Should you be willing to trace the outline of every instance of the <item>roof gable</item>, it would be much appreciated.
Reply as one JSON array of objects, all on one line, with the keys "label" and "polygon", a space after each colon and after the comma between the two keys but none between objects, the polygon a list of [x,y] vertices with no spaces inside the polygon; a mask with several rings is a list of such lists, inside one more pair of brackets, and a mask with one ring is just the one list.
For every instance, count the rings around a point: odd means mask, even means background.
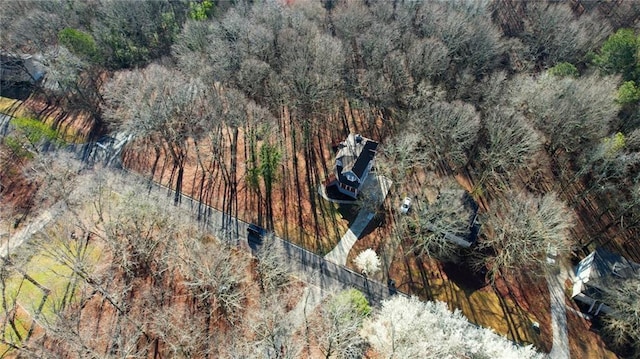
[{"label": "roof gable", "polygon": [[640,275],[640,264],[630,261],[622,256],[608,251],[602,248],[598,248],[582,260],[579,265],[577,270],[577,274],[584,282],[607,278],[613,276],[617,278],[624,279],[634,276]]},{"label": "roof gable", "polygon": [[[338,151],[336,155],[336,171],[340,182],[357,188],[364,178],[371,162],[374,159],[378,145],[378,142],[365,138],[358,134],[350,134],[344,142],[340,143]],[[346,174],[350,174],[348,179]],[[353,175],[356,177],[354,181]]]}]

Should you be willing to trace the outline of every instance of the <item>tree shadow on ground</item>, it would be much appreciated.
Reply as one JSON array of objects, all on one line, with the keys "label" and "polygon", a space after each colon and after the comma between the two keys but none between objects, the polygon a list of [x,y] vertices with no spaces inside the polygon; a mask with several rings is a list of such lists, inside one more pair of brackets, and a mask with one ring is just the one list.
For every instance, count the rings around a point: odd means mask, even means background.
[{"label": "tree shadow on ground", "polygon": [[372,218],[364,229],[359,237],[359,239],[360,239],[372,233],[378,228],[383,227],[387,224],[387,220],[385,215],[383,214],[377,214]]},{"label": "tree shadow on ground", "polygon": [[458,263],[446,262],[442,264],[442,268],[448,278],[455,283],[469,295],[470,294],[488,285],[487,281],[485,279],[485,274],[474,270],[469,266],[464,263]]},{"label": "tree shadow on ground", "polygon": [[352,204],[340,204],[338,208],[338,212],[342,218],[343,220],[347,221],[350,227],[355,220],[358,215],[359,211],[359,209],[356,205]]}]

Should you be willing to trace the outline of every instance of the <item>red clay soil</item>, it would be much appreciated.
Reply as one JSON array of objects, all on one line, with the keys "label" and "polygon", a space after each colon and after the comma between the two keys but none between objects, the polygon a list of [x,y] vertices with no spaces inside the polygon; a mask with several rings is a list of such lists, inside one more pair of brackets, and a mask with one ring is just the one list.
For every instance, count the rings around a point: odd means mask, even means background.
[{"label": "red clay soil", "polygon": [[[540,324],[539,340],[536,344],[539,348],[548,352],[551,348],[552,341],[551,320],[549,313],[550,302],[546,279],[535,277],[523,273],[516,276],[510,275],[496,279],[495,287],[502,298],[510,298],[522,309],[535,317]],[[566,163],[559,176],[563,178],[555,181],[550,165],[543,165],[555,162],[540,153],[530,171],[519,171],[512,187],[526,189],[535,195],[555,191],[569,204],[585,190],[582,183],[568,178],[574,174]],[[620,237],[620,233],[614,233],[616,225],[611,225],[613,219],[597,207],[602,198],[588,196],[577,204],[576,213],[576,224],[572,231],[572,237],[577,238],[579,243],[584,244],[597,233],[606,233],[613,238],[609,246],[617,246],[615,252],[626,253],[633,259],[634,255],[628,251],[620,248],[620,243],[628,243],[628,238]],[[570,352],[572,358],[617,358],[615,354],[609,350],[598,333],[594,332],[589,321],[568,310],[567,319]],[[463,175],[455,176],[459,183],[469,191],[475,186],[468,172]],[[476,199],[484,211],[488,210],[488,201],[483,196]],[[568,306],[579,312],[577,305],[567,295],[566,300]],[[572,284],[567,280],[565,292],[569,292]],[[570,183],[562,188],[560,183]]]},{"label": "red clay soil", "polygon": [[23,171],[28,162],[26,159],[21,159],[10,156],[10,152],[7,148],[0,144],[0,163],[4,164],[0,170],[0,202],[1,210],[5,219],[12,218],[16,219],[15,225],[29,213],[34,203],[33,201],[37,190],[37,185],[32,181],[26,178]]},{"label": "red clay soil", "polygon": [[[383,140],[394,125],[378,111],[352,109],[347,102],[342,109],[322,122],[323,126],[311,126],[308,147],[303,146],[301,123],[293,118],[284,109],[269,138],[279,144],[282,151],[282,167],[272,194],[272,225],[276,233],[321,254],[329,251],[337,242],[353,218],[353,214],[323,200],[317,194],[317,187],[332,172],[333,156],[331,145],[344,139],[349,132],[360,133],[376,140]],[[419,295],[426,299],[430,298],[428,284],[430,277],[444,279],[448,278],[441,268],[431,266],[428,261],[422,261],[422,265],[404,257],[402,253],[388,244],[393,226],[393,219],[386,210],[386,215],[378,221],[381,226],[371,225],[349,254],[347,265],[353,268],[352,260],[362,249],[373,248],[382,256],[390,258],[389,271],[401,290]],[[182,191],[219,209],[223,208],[226,188],[221,178],[220,167],[211,166],[211,146],[202,141],[198,143],[200,153],[196,153],[193,140],[187,143],[187,156]],[[532,281],[526,278],[506,278],[497,280],[495,289],[500,294],[514,301],[521,310],[538,319],[542,330],[535,344],[543,350],[549,350],[551,341],[548,295],[544,281]],[[244,129],[240,128],[237,147],[238,206],[235,215],[244,220],[268,226],[265,216],[267,201],[258,191],[250,189],[245,178],[248,146],[244,139]],[[123,157],[127,166],[145,175],[150,175],[156,156],[152,144],[147,142],[130,147]],[[535,166],[531,172],[519,175],[521,182],[517,187],[528,188],[535,192],[554,186],[548,179],[553,177],[548,167]],[[175,184],[175,172],[170,161],[161,149],[153,179],[167,185]],[[579,224],[576,230],[577,238],[585,238],[592,230],[594,213],[600,214],[596,207],[579,210]],[[406,184],[407,188],[394,186],[386,205],[394,206],[394,197],[428,182],[428,178],[414,172],[412,182]],[[460,185],[470,192],[474,190],[474,181],[467,172],[454,176]],[[568,314],[570,331],[585,327],[583,320]],[[490,204],[485,190],[476,199],[482,210],[486,211]],[[406,279],[412,273],[422,273],[423,278],[412,278],[413,287],[407,287]],[[20,199],[19,191],[29,192],[17,185],[4,193],[15,193]],[[572,353],[581,353],[581,345],[572,339]],[[225,154],[227,167],[230,163],[228,152],[229,144],[227,140],[223,145]],[[607,228],[607,216],[600,215],[597,220],[606,221],[597,228]],[[563,194],[567,197],[573,196],[570,187]],[[388,273],[381,273],[378,279],[384,281]],[[200,181],[204,178],[205,187],[201,190]],[[265,189],[262,183],[259,192],[263,194]],[[415,286],[422,281],[428,286]],[[80,129],[87,127],[82,125],[72,125]],[[573,333],[580,339],[579,333]]]},{"label": "red clay soil", "polygon": [[[571,300],[567,300],[567,321],[569,344],[572,359],[574,358],[614,359],[619,357],[609,349],[598,332],[594,327],[591,321],[584,318],[576,313],[581,311],[575,302]],[[565,285],[565,292],[569,291],[571,287],[571,283],[568,279]]]},{"label": "red clay soil", "polygon": [[[292,120],[284,110],[279,122],[277,138],[283,152],[282,170],[272,195],[273,225],[276,233],[321,254],[325,253],[333,247],[346,229],[353,214],[323,200],[316,195],[317,186],[332,172],[333,156],[330,145],[340,141],[350,132],[358,132],[378,140],[384,139],[387,124],[380,114],[352,110],[346,103],[344,109],[326,121],[326,126],[312,128],[309,147],[301,147],[300,124]],[[508,277],[496,280],[495,290],[489,285],[476,290],[487,291],[493,290],[503,298],[509,298],[509,303],[503,303],[503,309],[513,317],[513,325],[520,329],[512,331],[512,339],[533,342],[543,351],[551,350],[552,337],[549,310],[549,295],[544,279],[536,280],[525,278]],[[405,257],[400,250],[389,243],[393,226],[390,211],[385,211],[386,215],[379,219],[381,226],[370,225],[348,256],[347,266],[355,269],[351,260],[362,250],[372,247],[386,262],[391,276],[396,282],[399,289],[420,296],[424,299],[431,299],[429,281],[449,281],[447,273],[438,265]],[[214,170],[209,174],[199,165],[195,148],[190,141],[188,150],[182,191],[196,198],[200,197],[216,208],[223,208],[225,188]],[[245,178],[246,174],[247,145],[244,141],[244,130],[240,128],[238,146],[238,200],[237,217],[252,222],[266,224],[265,212],[266,200],[248,188]],[[154,153],[149,145],[141,145],[127,152],[125,159],[127,166],[143,174],[149,174],[153,165]],[[394,205],[394,196],[427,186],[431,180],[417,171],[413,176],[407,188],[394,186],[386,203],[387,207]],[[536,188],[549,185],[545,168],[538,168],[531,173],[520,176],[522,184],[518,186]],[[154,179],[168,186],[172,181],[171,163],[161,151]],[[525,338],[517,338],[522,330],[522,316],[537,319],[541,329],[539,334],[527,334]],[[467,172],[454,177],[462,187],[472,193],[475,184]],[[486,211],[490,205],[485,193],[475,197],[482,210]],[[199,190],[199,181],[204,176],[214,184],[206,189],[204,196]],[[211,148],[200,142],[200,153],[211,153]],[[385,281],[388,273],[380,273],[376,279]],[[210,163],[210,158],[205,157],[202,163]]]},{"label": "red clay soil", "polygon": [[[460,309],[470,321],[486,327],[490,327],[514,341],[527,344],[534,344],[540,351],[549,351],[552,339],[549,312],[549,294],[536,286],[524,284],[517,286],[518,281],[497,279],[494,286],[486,282],[484,278],[476,275],[469,268],[456,264],[444,264],[432,259],[416,257],[412,254],[405,254],[399,249],[389,271],[399,290],[419,297],[424,300],[437,300],[446,301],[452,309]],[[530,325],[534,319],[540,323],[541,330],[539,334],[534,332]]]},{"label": "red clay soil", "polygon": [[75,141],[80,141],[87,136],[95,125],[95,121],[88,113],[80,111],[68,112],[64,111],[59,107],[49,104],[44,100],[34,96],[30,96],[27,100],[23,102],[23,106],[35,114],[37,118],[42,119],[61,133],[68,139]]},{"label": "red clay soil", "polygon": [[536,320],[540,325],[540,332],[537,336],[536,346],[547,353],[551,350],[553,339],[553,334],[551,325],[550,306],[550,294],[544,277],[531,278],[525,274],[521,274],[518,276],[509,275],[502,277],[498,277],[495,281],[494,287],[499,296],[513,300],[521,310],[536,318]]},{"label": "red clay soil", "polygon": [[[182,344],[187,337],[194,351],[182,353],[188,357],[203,357],[203,353],[208,352],[215,357],[230,357],[232,336],[249,339],[254,335],[246,321],[241,322],[244,326],[232,325],[222,318],[222,313],[216,309],[212,316],[207,315],[202,303],[188,287],[179,271],[166,272],[159,281],[155,274],[137,277],[128,283],[123,282],[123,273],[109,266],[93,276],[109,283],[102,286],[119,305],[126,309],[126,314],[122,315],[104,294],[88,285],[80,295],[82,301],[65,310],[69,319],[66,328],[70,330],[77,330],[85,345],[98,355],[107,355],[118,340],[114,337],[120,335],[123,345],[134,345],[138,354],[145,353],[148,358],[171,357],[171,343]],[[78,344],[74,334],[70,331],[68,339],[61,331],[56,337],[50,337],[41,333],[33,338],[30,345],[34,348],[42,346],[65,357],[76,357],[74,346]],[[246,292],[246,299],[242,309],[243,317],[251,316],[260,304],[260,298],[264,295],[260,292],[253,265],[246,265],[247,277],[243,288]],[[273,303],[273,305],[283,305],[288,311],[295,306],[302,292],[303,284],[294,280],[286,288],[288,294],[282,303]],[[236,252],[234,256],[248,256],[243,252]],[[117,348],[121,354],[125,348]],[[104,258],[105,263],[109,263],[109,258]],[[127,287],[131,289],[127,292],[122,289]],[[135,328],[144,331],[144,335]]]},{"label": "red clay soil", "polygon": [[[379,129],[384,127],[383,119],[379,113],[354,110],[347,103],[342,110],[324,120],[323,126],[313,126],[319,121],[309,121],[309,144],[305,147],[299,120],[291,119],[285,110],[278,124],[278,130],[272,129],[269,141],[279,144],[282,154],[282,166],[273,190],[271,202],[264,197],[264,184],[260,184],[259,190],[248,188],[247,175],[248,144],[245,138],[246,129],[240,127],[237,146],[237,210],[232,213],[241,219],[270,227],[278,234],[319,253],[326,253],[332,249],[346,230],[351,219],[349,213],[343,218],[338,206],[323,199],[317,194],[318,187],[332,171],[334,155],[331,151],[331,145],[344,139],[349,132],[359,132],[378,141],[383,134]],[[192,140],[186,143],[186,156],[182,192],[203,201],[220,210],[226,208],[225,195],[229,189],[224,183],[219,165],[211,166],[212,146],[203,140],[198,143],[198,152]],[[127,151],[124,158],[126,166],[144,175],[150,175],[157,156],[150,143],[139,143]],[[176,171],[164,150],[159,150],[154,180],[171,187],[175,186]],[[228,133],[225,134],[223,165],[230,166],[230,145]],[[272,216],[266,217],[269,204],[272,209]],[[260,139],[258,146],[264,142]],[[199,187],[204,182],[204,188]]]},{"label": "red clay soil", "polygon": [[[0,204],[6,218],[16,217],[21,220],[30,212],[38,185],[24,175],[23,170],[30,160],[26,158],[20,158],[15,156],[10,149],[0,144]],[[25,111],[55,127],[61,133],[65,136],[66,140],[81,141],[91,131],[94,121],[88,114],[81,112],[67,113],[56,107],[49,105],[44,101],[33,96],[20,104],[19,110]]]}]

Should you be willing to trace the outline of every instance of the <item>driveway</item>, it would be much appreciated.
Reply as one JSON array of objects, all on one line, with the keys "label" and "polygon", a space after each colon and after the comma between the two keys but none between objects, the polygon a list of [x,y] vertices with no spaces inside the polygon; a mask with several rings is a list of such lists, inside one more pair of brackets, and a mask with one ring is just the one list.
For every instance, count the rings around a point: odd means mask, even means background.
[{"label": "driveway", "polygon": [[370,221],[374,216],[374,214],[366,210],[361,210],[356,218],[334,249],[327,254],[324,258],[337,264],[342,265],[346,265],[348,255],[351,249],[362,233]]},{"label": "driveway", "polygon": [[549,354],[549,359],[570,359],[570,355],[567,328],[566,305],[565,301],[564,284],[568,276],[567,268],[562,264],[557,271],[549,271],[546,277],[551,300],[550,311],[552,318],[553,342],[552,350]]},{"label": "driveway", "polygon": [[[337,264],[342,265],[346,265],[347,258],[351,249],[375,214],[366,208],[361,210],[347,231],[342,237],[334,249],[327,254],[324,258]],[[386,177],[377,175],[372,173],[364,184],[362,193],[366,193],[368,198],[373,202],[375,207],[380,206],[384,201],[390,188],[392,181]]]}]

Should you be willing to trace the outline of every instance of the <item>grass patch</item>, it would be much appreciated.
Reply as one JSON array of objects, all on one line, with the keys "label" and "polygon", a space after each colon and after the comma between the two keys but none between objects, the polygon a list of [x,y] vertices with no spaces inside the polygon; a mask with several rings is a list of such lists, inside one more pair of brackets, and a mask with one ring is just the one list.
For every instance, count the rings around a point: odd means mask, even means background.
[{"label": "grass patch", "polygon": [[[32,326],[32,318],[38,317],[41,322],[53,322],[62,305],[67,305],[73,303],[79,287],[80,279],[73,273],[72,269],[61,260],[43,251],[34,255],[23,269],[24,271],[38,286],[21,274],[16,272],[6,281],[4,288],[7,308],[16,308],[15,322],[18,334],[6,323],[3,328],[3,336],[4,340],[19,347]],[[89,245],[84,257],[88,265],[91,266],[98,262],[101,252],[96,246]],[[72,256],[76,248],[59,244],[59,248],[48,248],[48,251],[57,250],[57,253],[67,253]],[[0,353],[7,351],[10,347],[5,344],[0,344]],[[46,290],[50,291],[39,314],[38,312],[46,293]],[[0,296],[0,305],[4,306],[3,300]],[[6,322],[6,318],[2,318],[2,323]]]},{"label": "grass patch", "polygon": [[35,117],[34,113],[25,107],[22,101],[3,97],[0,97],[0,113],[15,117]]},{"label": "grass patch", "polygon": [[18,158],[23,159],[31,159],[34,157],[33,153],[28,150],[24,147],[23,143],[13,136],[8,136],[3,139],[2,143],[10,150],[12,154]]},{"label": "grass patch", "polygon": [[20,132],[26,137],[31,144],[37,144],[43,142],[52,142],[58,145],[62,145],[66,143],[63,135],[48,125],[40,121],[33,118],[23,117],[15,117],[9,121]]},{"label": "grass patch", "polygon": [[491,328],[502,335],[506,335],[515,340],[531,343],[536,343],[536,339],[531,334],[531,323],[536,321],[530,317],[514,302],[509,298],[502,298],[489,286],[476,290],[471,293],[452,281],[441,278],[435,278],[431,280],[432,293],[435,299],[449,303],[450,309],[458,309],[473,322],[485,327]]},{"label": "grass patch", "polygon": [[[78,142],[83,136],[75,126],[67,126],[65,130],[55,130],[53,126],[57,123],[55,116],[40,116],[22,101],[3,97],[0,97],[0,113],[5,114],[18,119],[28,119],[33,121],[37,121],[56,133],[56,138],[67,143]],[[62,122],[68,122],[73,123],[78,119],[74,119],[74,116],[69,116]]]}]

